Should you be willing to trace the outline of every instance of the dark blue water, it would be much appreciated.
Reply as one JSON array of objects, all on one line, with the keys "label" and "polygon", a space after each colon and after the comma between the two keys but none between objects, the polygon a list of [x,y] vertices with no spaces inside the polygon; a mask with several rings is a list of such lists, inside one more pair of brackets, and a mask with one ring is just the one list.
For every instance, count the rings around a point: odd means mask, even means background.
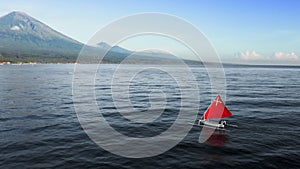
[{"label": "dark blue water", "polygon": [[[300,154],[300,77],[299,79],[300,69],[289,67],[225,67],[227,87],[226,96],[226,105],[234,115],[227,120],[240,126],[227,132],[215,132],[206,143],[199,144],[198,140],[201,129],[197,127],[193,127],[188,134],[179,144],[168,151],[157,156],[138,159],[127,158],[112,154],[102,149],[89,138],[80,125],[74,109],[72,97],[72,82],[74,65],[6,65],[0,67],[0,168],[109,168],[299,168]],[[167,75],[156,70],[151,73],[147,72],[136,77],[130,87],[130,99],[135,109],[141,112],[149,108],[149,98],[143,97],[150,92],[149,85],[165,93],[168,97],[166,109],[162,116],[151,124],[141,126],[135,125],[126,127],[126,123],[123,124],[120,114],[115,113],[115,109],[112,105],[110,97],[104,97],[105,91],[111,89],[100,82],[96,89],[97,101],[103,105],[106,118],[112,123],[114,118],[119,122],[111,125],[121,132],[130,136],[150,137],[168,129],[178,113],[181,99],[176,93],[180,90],[165,81],[159,81],[160,78],[167,78]],[[213,98],[207,87],[209,82],[204,68],[192,67],[200,86],[201,104],[198,109],[203,113]],[[104,82],[109,81],[109,76],[98,79]],[[114,65],[106,65],[105,69],[109,72]]]}]

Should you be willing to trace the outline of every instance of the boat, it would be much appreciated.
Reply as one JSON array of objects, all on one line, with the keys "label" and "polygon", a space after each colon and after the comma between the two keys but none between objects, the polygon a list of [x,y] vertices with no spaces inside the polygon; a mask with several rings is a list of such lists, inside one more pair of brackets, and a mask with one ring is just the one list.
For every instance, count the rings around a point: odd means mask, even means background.
[{"label": "boat", "polygon": [[198,124],[195,124],[195,125],[203,127],[203,126],[221,130],[225,130],[225,128],[226,126],[237,127],[236,125],[228,124],[227,121],[223,120],[220,120],[220,119],[232,116],[232,114],[227,108],[221,98],[220,95],[217,95],[213,102],[211,104],[207,109],[201,118],[198,122]]}]

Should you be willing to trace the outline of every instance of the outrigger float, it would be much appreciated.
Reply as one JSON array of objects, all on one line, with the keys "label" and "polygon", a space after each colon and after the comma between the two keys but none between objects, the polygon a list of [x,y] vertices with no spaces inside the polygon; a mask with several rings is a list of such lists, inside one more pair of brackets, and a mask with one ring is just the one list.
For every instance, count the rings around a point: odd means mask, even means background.
[{"label": "outrigger float", "polygon": [[215,129],[221,130],[225,130],[226,126],[235,127],[237,127],[237,125],[228,124],[227,121],[223,120],[219,120],[218,122],[218,119],[224,118],[232,116],[232,114],[227,108],[224,104],[220,96],[221,95],[217,95],[213,102],[211,104],[205,112],[200,120],[199,119],[197,124],[192,124],[194,125],[202,127],[214,128]]}]

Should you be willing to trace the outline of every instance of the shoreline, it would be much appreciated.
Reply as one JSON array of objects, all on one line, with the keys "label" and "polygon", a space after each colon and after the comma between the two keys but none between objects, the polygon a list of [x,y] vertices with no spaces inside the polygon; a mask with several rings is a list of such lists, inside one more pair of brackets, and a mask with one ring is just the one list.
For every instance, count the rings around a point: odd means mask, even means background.
[{"label": "shoreline", "polygon": [[[222,63],[222,67],[227,68],[268,68],[293,68],[300,69],[300,65],[264,65],[260,64],[256,65],[244,64],[226,63]],[[36,62],[22,63],[2,62],[0,62],[0,66],[11,65],[13,66],[18,65],[76,65],[78,64],[83,65],[87,65],[91,63],[79,63],[75,62],[63,63],[40,63]],[[193,66],[198,66],[205,67],[205,65],[209,67],[212,67],[216,64],[214,63],[209,63],[203,64],[205,63],[201,63],[197,64],[188,64],[186,65]],[[152,65],[150,64],[152,63],[147,64],[143,63],[124,63],[122,64],[131,65]],[[108,65],[116,65],[121,63],[101,63],[99,64]],[[176,66],[176,64],[152,64],[153,65],[167,65],[172,66],[172,65]],[[218,66],[217,68],[219,68]]]}]

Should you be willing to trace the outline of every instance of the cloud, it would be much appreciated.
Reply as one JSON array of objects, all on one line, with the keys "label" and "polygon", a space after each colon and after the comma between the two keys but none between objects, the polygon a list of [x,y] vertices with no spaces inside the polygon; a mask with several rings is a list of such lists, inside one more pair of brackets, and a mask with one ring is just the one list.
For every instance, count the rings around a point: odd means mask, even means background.
[{"label": "cloud", "polygon": [[263,57],[255,51],[250,52],[248,51],[244,52],[241,52],[240,54],[240,58],[243,60],[259,60],[263,59]]},{"label": "cloud", "polygon": [[17,31],[15,30],[20,30],[20,27],[18,26],[14,26],[9,29],[13,30]]},{"label": "cloud", "polygon": [[245,51],[247,52],[242,52],[239,54],[239,58],[242,60],[247,61],[265,61],[274,62],[291,61],[296,61],[300,60],[300,59],[295,52],[288,53],[280,52],[282,51],[276,52],[271,56],[266,56],[259,54],[255,51]]},{"label": "cloud", "polygon": [[293,52],[289,53],[280,52],[276,52],[273,57],[275,58],[273,59],[280,60],[297,60],[299,59],[297,55]]}]

